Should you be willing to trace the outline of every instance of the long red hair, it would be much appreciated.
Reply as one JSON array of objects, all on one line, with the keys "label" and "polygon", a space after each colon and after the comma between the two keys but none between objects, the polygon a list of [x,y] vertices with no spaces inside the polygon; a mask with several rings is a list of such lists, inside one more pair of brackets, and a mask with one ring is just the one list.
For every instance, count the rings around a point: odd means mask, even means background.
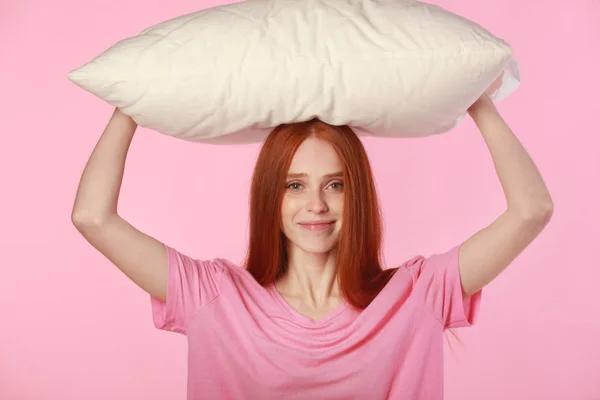
[{"label": "long red hair", "polygon": [[349,126],[334,126],[315,119],[307,122],[281,125],[274,129],[265,140],[258,157],[252,179],[250,198],[249,246],[245,267],[261,285],[265,286],[273,282],[287,270],[286,238],[281,230],[281,211],[287,174],[294,154],[303,141],[312,136],[324,140],[333,146],[343,166],[344,180],[344,211],[337,252],[337,276],[341,292],[348,303],[362,310],[373,300],[389,280],[396,269],[382,269],[381,262],[382,219],[371,167],[362,142]]}]

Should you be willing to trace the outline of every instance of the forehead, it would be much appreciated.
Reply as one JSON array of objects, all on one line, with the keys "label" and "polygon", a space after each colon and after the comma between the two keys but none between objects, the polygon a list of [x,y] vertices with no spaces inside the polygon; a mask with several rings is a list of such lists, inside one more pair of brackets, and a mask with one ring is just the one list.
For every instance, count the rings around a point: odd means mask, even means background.
[{"label": "forehead", "polygon": [[325,141],[317,138],[312,137],[305,140],[299,147],[294,155],[290,166],[289,173],[327,174],[338,172],[343,168],[336,152],[332,145]]}]

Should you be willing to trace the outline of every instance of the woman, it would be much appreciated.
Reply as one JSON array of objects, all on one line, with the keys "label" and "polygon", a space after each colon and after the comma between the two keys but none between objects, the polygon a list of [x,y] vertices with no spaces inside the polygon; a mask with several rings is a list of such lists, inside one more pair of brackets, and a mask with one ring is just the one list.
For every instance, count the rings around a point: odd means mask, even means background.
[{"label": "woman", "polygon": [[549,221],[553,208],[551,199],[533,162],[498,113],[487,93],[468,109],[489,148],[507,199],[507,210],[490,225],[449,251],[428,257],[416,256],[396,268],[383,269],[379,261],[381,222],[370,166],[361,142],[349,127],[333,127],[316,120],[277,127],[266,140],[257,161],[251,190],[250,243],[245,269],[222,259],[197,261],[135,229],[117,214],[117,203],[127,151],[137,125],[117,109],[84,169],[71,220],[86,239],[151,296],[155,327],[185,334],[189,343],[188,398],[233,399],[441,399],[443,395],[443,330],[470,325],[475,321],[482,288],[502,271],[529,245]]}]

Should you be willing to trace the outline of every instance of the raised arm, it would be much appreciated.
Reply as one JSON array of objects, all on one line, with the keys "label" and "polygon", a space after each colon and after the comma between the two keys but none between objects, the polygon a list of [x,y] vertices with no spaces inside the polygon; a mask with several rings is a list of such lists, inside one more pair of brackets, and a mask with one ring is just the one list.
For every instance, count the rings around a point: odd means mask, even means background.
[{"label": "raised arm", "polygon": [[118,215],[117,207],[127,154],[137,126],[131,118],[116,109],[93,151],[82,174],[72,213],[72,222],[85,239],[113,263],[127,276],[150,295],[164,302],[166,297],[167,279],[168,272],[166,247],[159,241],[138,230]]},{"label": "raised arm", "polygon": [[538,170],[527,152],[500,115],[489,96],[485,94],[469,109],[469,113],[479,129],[490,151],[494,165],[503,189],[507,203],[507,210],[487,227],[471,236],[461,247],[459,255],[460,274],[464,293],[467,297],[475,293],[494,279],[539,235],[551,218],[553,211],[553,202]]}]

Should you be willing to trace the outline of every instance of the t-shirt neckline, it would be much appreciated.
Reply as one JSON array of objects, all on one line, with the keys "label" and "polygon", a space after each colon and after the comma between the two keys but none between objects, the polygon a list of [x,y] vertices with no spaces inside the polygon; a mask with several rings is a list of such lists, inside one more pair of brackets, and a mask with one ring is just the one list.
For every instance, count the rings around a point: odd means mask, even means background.
[{"label": "t-shirt neckline", "polygon": [[335,318],[347,310],[347,302],[342,298],[341,304],[325,316],[317,320],[311,318],[300,313],[289,304],[277,289],[274,283],[268,285],[269,292],[271,292],[276,301],[284,311],[288,314],[295,320],[303,325],[310,327],[320,326]]}]

